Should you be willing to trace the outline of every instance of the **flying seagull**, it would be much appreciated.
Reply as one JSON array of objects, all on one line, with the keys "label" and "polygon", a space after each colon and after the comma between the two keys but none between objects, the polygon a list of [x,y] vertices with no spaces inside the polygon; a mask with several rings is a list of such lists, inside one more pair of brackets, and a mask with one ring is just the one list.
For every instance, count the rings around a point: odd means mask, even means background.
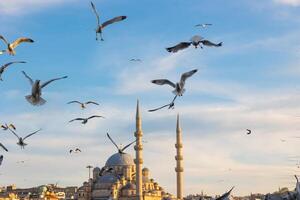
[{"label": "flying seagull", "polygon": [[22,148],[20,149],[24,149],[26,145],[27,145],[24,141],[28,138],[42,130],[43,129],[40,129],[34,132],[29,134],[23,138],[18,136],[16,132],[13,130],[9,128],[10,131],[18,138],[18,142],[17,145],[18,145]]},{"label": "flying seagull", "polygon": [[23,70],[22,72],[24,75],[29,81],[31,86],[32,86],[32,90],[31,95],[29,95],[25,96],[26,100],[31,104],[35,106],[39,106],[45,104],[46,102],[46,100],[41,97],[42,93],[42,89],[52,82],[55,81],[67,78],[67,76],[64,76],[59,78],[55,78],[45,82],[41,84],[41,81],[39,80],[35,80],[35,83]]},{"label": "flying seagull", "polygon": [[185,87],[185,81],[199,70],[195,69],[190,71],[189,71],[182,74],[181,77],[180,81],[177,83],[176,84],[167,79],[160,79],[152,80],[151,82],[158,85],[164,85],[166,84],[174,88],[173,94],[175,94],[177,96],[182,96],[185,91],[184,85]]},{"label": "flying seagull", "polygon": [[181,42],[174,46],[166,48],[167,51],[170,52],[175,53],[179,51],[180,50],[182,50],[187,48],[192,44],[196,49],[200,43],[203,39],[204,38],[198,35],[196,35],[192,37],[189,42]]},{"label": "flying seagull", "polygon": [[231,193],[234,188],[233,186],[229,191],[225,193],[221,196],[215,199],[216,200],[229,200],[229,197]]},{"label": "flying seagull", "polygon": [[253,132],[249,129],[245,129],[247,130],[247,133],[245,134],[249,135]]},{"label": "flying seagull", "polygon": [[100,35],[101,41],[105,41],[104,40],[102,36],[102,30],[107,26],[116,22],[117,22],[121,21],[127,18],[127,16],[118,16],[113,18],[109,20],[104,22],[105,23],[100,24],[100,18],[95,6],[92,1],[91,4],[94,14],[95,13],[97,21],[96,36],[96,40],[98,40],[98,34]]},{"label": "flying seagull", "polygon": [[195,25],[195,27],[199,27],[206,28],[209,26],[211,26],[213,25],[209,23],[205,23],[203,24],[199,24]]},{"label": "flying seagull", "polygon": [[110,167],[110,168],[106,166],[102,168],[101,169],[99,173],[99,176],[103,176],[105,172],[106,174],[108,172],[109,173],[113,172],[114,169]]},{"label": "flying seagull", "polygon": [[3,81],[2,76],[2,75],[7,68],[8,67],[13,64],[18,63],[27,63],[24,61],[13,61],[15,62],[10,62],[5,64],[0,67],[0,81]]},{"label": "flying seagull", "polygon": [[7,153],[8,151],[8,149],[1,143],[0,142],[0,147],[6,151]]},{"label": "flying seagull", "polygon": [[82,151],[78,148],[74,149],[76,150],[71,149],[70,148],[69,153],[74,153],[72,152],[76,153],[80,153]]},{"label": "flying seagull", "polygon": [[130,61],[135,62],[141,62],[142,60],[141,59],[137,59],[133,58],[134,59],[130,59]]},{"label": "flying seagull", "polygon": [[87,118],[76,118],[69,121],[69,122],[78,121],[83,121],[80,123],[85,124],[89,121],[87,120],[89,120],[93,118],[105,118],[105,117],[97,115],[92,115],[94,116],[91,116]]},{"label": "flying seagull", "polygon": [[1,125],[2,130],[6,131],[7,130],[10,128],[13,128],[11,129],[16,130],[16,127],[12,124],[8,124],[10,125],[4,124],[6,125]]},{"label": "flying seagull", "polygon": [[16,53],[14,49],[20,44],[24,42],[33,43],[34,41],[32,39],[23,37],[19,38],[12,43],[10,43],[1,35],[0,34],[0,39],[4,41],[3,42],[7,45],[7,49],[2,51],[2,53],[7,52],[10,54],[8,55],[15,55]]},{"label": "flying seagull", "polygon": [[201,40],[200,43],[201,43],[205,46],[212,47],[220,47],[224,44],[222,42],[218,43],[214,43],[208,40]]},{"label": "flying seagull", "polygon": [[134,143],[137,141],[135,140],[127,145],[125,147],[121,148],[116,144],[110,136],[108,132],[107,135],[107,136],[109,139],[114,145],[117,149],[118,151],[118,153],[123,154],[124,154],[125,149],[126,149]]},{"label": "flying seagull", "polygon": [[85,109],[87,107],[85,106],[89,104],[100,105],[96,102],[92,101],[83,102],[75,101],[71,101],[66,104],[69,104],[76,103],[80,105],[82,109]]}]

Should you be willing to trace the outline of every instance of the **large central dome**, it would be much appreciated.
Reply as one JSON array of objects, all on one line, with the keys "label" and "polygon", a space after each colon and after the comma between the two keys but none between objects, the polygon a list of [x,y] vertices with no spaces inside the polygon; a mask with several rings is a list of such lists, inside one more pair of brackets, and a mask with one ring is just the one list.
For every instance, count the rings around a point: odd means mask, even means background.
[{"label": "large central dome", "polygon": [[130,166],[134,165],[134,163],[133,159],[130,154],[124,153],[116,153],[112,155],[106,162],[105,166],[111,167],[112,166],[126,166],[130,165]]}]

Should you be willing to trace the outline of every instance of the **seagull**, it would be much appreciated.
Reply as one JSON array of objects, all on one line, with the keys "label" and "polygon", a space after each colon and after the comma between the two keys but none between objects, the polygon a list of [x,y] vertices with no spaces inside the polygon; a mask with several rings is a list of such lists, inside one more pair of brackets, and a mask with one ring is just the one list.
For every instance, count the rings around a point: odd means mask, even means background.
[{"label": "seagull", "polygon": [[31,95],[29,95],[25,96],[26,100],[31,104],[35,106],[39,106],[45,104],[46,102],[46,100],[41,97],[42,93],[42,89],[49,84],[54,81],[55,81],[67,78],[67,76],[64,76],[59,78],[55,78],[45,82],[41,84],[41,81],[39,80],[35,80],[35,83],[23,70],[22,72],[24,75],[29,81],[31,86],[32,86],[32,90]]},{"label": "seagull", "polygon": [[224,44],[221,42],[217,44],[212,42],[208,40],[203,40],[199,41],[205,46],[212,47],[220,47]]},{"label": "seagull", "polygon": [[285,139],[281,139],[280,138],[281,142],[286,142],[286,140]]},{"label": "seagull", "polygon": [[6,151],[7,153],[8,151],[8,149],[1,143],[0,142],[0,147]]},{"label": "seagull", "polygon": [[75,152],[73,153],[80,153],[82,151],[78,148],[74,149],[76,150],[71,149],[70,148],[69,153]]},{"label": "seagull", "polygon": [[81,108],[84,109],[87,107],[85,106],[89,104],[100,105],[96,102],[92,101],[83,102],[75,101],[71,101],[66,104],[70,104],[75,103],[80,104]]},{"label": "seagull", "polygon": [[133,59],[135,58],[131,59],[130,60],[130,61],[135,62],[141,62],[143,60],[139,59]]},{"label": "seagull", "polygon": [[109,139],[114,145],[117,149],[118,151],[118,153],[123,154],[124,154],[125,149],[126,149],[134,143],[137,141],[135,140],[124,147],[122,148],[119,147],[110,136],[108,132],[107,135],[107,136]]},{"label": "seagull", "polygon": [[103,176],[104,174],[104,173],[108,172],[111,173],[114,169],[111,167],[109,168],[106,166],[102,168],[101,169],[99,173],[99,176]]},{"label": "seagull", "polygon": [[225,193],[221,196],[215,199],[216,200],[229,200],[229,197],[231,193],[234,188],[233,186],[229,191]]},{"label": "seagull", "polygon": [[18,145],[22,148],[20,149],[24,149],[27,144],[24,142],[26,139],[42,130],[43,129],[40,129],[34,132],[29,134],[23,138],[18,136],[16,132],[13,130],[9,128],[10,131],[18,138],[18,142],[17,145]]},{"label": "seagull", "polygon": [[98,34],[100,35],[101,41],[105,41],[104,40],[102,36],[102,32],[103,28],[104,28],[109,25],[114,23],[117,22],[124,20],[128,17],[126,16],[118,16],[113,18],[109,20],[104,22],[105,23],[100,24],[100,18],[95,6],[92,1],[91,4],[94,14],[95,13],[97,21],[96,36],[96,40],[98,40]]},{"label": "seagull", "polygon": [[245,134],[249,135],[253,132],[249,129],[245,129],[247,130],[247,133]]},{"label": "seagull", "polygon": [[18,63],[27,63],[24,61],[13,61],[15,62],[10,62],[5,64],[0,67],[0,81],[3,81],[2,77],[1,77],[4,72],[6,69],[8,67],[13,64]]},{"label": "seagull", "polygon": [[20,44],[24,42],[33,43],[34,41],[32,39],[23,37],[19,38],[12,43],[10,43],[1,35],[0,34],[0,39],[4,41],[4,42],[7,46],[7,50],[3,50],[1,51],[3,55],[4,52],[8,52],[10,56],[11,55],[15,55],[16,53],[14,49]]},{"label": "seagull", "polygon": [[211,26],[213,25],[209,23],[205,23],[203,24],[199,24],[195,25],[195,27],[199,27],[206,28],[209,26]]},{"label": "seagull", "polygon": [[13,128],[11,129],[16,130],[16,127],[12,124],[8,124],[10,125],[4,124],[6,125],[1,125],[1,128],[5,131],[9,129],[9,128]]},{"label": "seagull", "polygon": [[169,85],[175,89],[173,92],[176,96],[182,96],[185,91],[184,85],[185,87],[185,81],[199,70],[195,69],[190,71],[189,71],[182,74],[181,77],[180,81],[177,83],[176,84],[172,82],[167,79],[162,79],[152,80],[151,82],[158,85],[165,85],[165,84]]},{"label": "seagull", "polygon": [[85,124],[89,121],[87,120],[89,120],[93,118],[105,118],[105,117],[97,115],[92,115],[94,116],[91,116],[87,118],[76,118],[69,121],[69,122],[78,121],[83,121],[80,123]]}]

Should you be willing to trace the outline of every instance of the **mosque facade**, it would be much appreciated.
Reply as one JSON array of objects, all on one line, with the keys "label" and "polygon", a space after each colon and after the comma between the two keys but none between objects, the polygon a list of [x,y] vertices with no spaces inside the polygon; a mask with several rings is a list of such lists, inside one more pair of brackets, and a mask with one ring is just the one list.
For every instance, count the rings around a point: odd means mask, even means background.
[{"label": "mosque facade", "polygon": [[143,160],[142,153],[143,149],[142,144],[142,137],[143,135],[141,123],[141,118],[139,110],[139,104],[137,104],[136,119],[136,131],[134,134],[136,138],[136,144],[134,148],[136,152],[135,160],[130,154],[118,152],[109,157],[106,162],[103,168],[110,169],[103,173],[99,167],[94,167],[92,175],[88,181],[84,182],[82,186],[78,190],[78,200],[170,200],[177,200],[182,199],[182,171],[183,173],[181,147],[182,149],[181,137],[178,137],[181,133],[179,126],[179,118],[177,118],[177,138],[176,144],[177,154],[175,158],[177,163],[175,171],[177,175],[177,193],[179,192],[176,197],[171,194],[166,192],[150,175],[150,169],[143,167]]}]

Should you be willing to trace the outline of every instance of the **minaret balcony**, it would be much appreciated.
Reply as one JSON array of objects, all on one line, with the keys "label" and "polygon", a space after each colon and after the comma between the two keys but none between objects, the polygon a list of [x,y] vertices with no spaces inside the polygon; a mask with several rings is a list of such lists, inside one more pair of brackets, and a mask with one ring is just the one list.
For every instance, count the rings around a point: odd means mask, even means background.
[{"label": "minaret balcony", "polygon": [[136,131],[134,134],[135,137],[142,137],[143,136],[143,132],[141,131]]},{"label": "minaret balcony", "polygon": [[[134,163],[136,164],[143,164],[143,159],[141,158],[140,157],[137,161],[137,157],[135,160],[134,158]],[[137,162],[138,160],[138,163]]]},{"label": "minaret balcony", "polygon": [[142,144],[137,145],[139,144],[135,145],[134,148],[137,152],[138,149],[139,151],[143,150],[143,148]]},{"label": "minaret balcony", "polygon": [[183,172],[184,171],[183,167],[176,167],[175,170],[175,172]]},{"label": "minaret balcony", "polygon": [[178,161],[183,160],[183,156],[181,155],[176,155],[175,157],[176,158],[174,159]]},{"label": "minaret balcony", "polygon": [[178,148],[182,148],[183,146],[183,144],[182,143],[179,143],[175,144],[175,147]]}]

